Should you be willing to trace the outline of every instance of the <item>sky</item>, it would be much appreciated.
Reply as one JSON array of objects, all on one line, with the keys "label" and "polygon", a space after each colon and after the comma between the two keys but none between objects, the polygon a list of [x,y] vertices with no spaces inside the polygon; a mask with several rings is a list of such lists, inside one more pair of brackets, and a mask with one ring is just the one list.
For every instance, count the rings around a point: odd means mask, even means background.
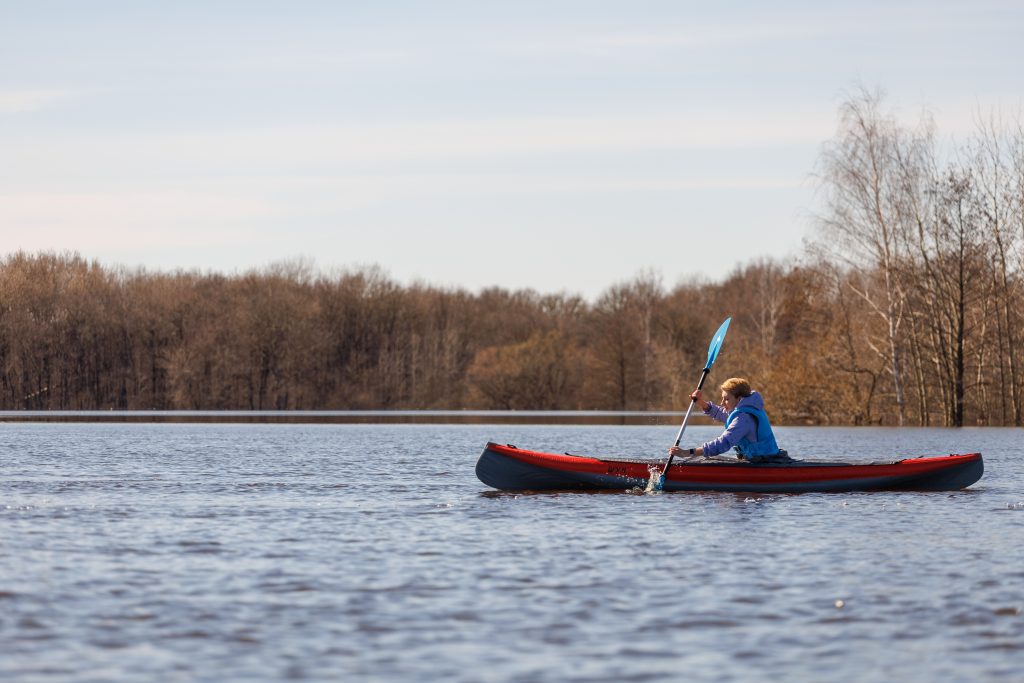
[{"label": "sky", "polygon": [[815,163],[836,131],[838,107],[857,87],[882,88],[895,111],[912,123],[925,108],[934,116],[940,136],[968,136],[980,111],[1020,112],[1024,95],[1024,4],[1018,0],[934,1],[868,0],[859,3],[519,0],[515,2],[195,1],[67,2],[0,0],[0,258],[14,251],[76,251],[105,265],[234,273],[300,258],[326,272],[377,265],[399,282],[480,289],[488,286],[581,294],[589,298],[644,271],[660,274],[666,287],[691,278],[717,280],[754,259],[797,259],[815,226]]}]

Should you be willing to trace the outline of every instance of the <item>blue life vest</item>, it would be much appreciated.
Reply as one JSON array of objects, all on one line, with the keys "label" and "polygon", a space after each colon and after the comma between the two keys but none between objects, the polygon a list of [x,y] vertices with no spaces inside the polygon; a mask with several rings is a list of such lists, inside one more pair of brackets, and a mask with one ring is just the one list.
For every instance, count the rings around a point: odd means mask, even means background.
[{"label": "blue life vest", "polygon": [[741,413],[748,414],[755,418],[757,425],[755,442],[745,437],[735,445],[735,449],[743,458],[753,462],[765,459],[779,454],[780,450],[775,439],[767,414],[764,410],[748,406],[742,406],[734,409],[729,415],[726,421],[727,426]]}]

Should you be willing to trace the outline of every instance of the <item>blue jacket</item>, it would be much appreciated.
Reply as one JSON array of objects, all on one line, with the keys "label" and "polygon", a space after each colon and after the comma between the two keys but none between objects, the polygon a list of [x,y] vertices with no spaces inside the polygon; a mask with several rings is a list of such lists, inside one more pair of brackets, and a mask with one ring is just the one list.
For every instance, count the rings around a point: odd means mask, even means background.
[{"label": "blue jacket", "polygon": [[736,409],[729,413],[719,406],[710,403],[704,414],[726,424],[726,430],[717,438],[702,445],[704,455],[719,455],[734,447],[741,457],[751,461],[761,460],[763,456],[777,455],[779,451],[768,417],[763,408],[763,400],[759,392],[753,392],[750,396],[742,398],[738,401]]}]

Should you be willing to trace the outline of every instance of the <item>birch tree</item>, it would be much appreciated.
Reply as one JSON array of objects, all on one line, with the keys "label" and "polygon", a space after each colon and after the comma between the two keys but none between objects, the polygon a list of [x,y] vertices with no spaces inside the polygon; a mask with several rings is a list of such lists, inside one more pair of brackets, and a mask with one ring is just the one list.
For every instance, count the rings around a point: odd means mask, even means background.
[{"label": "birch tree", "polygon": [[827,144],[822,156],[820,177],[825,198],[825,210],[821,218],[820,248],[848,266],[859,276],[846,279],[847,286],[884,322],[884,338],[872,341],[872,348],[887,362],[896,407],[898,424],[902,425],[905,418],[904,362],[901,335],[906,305],[906,291],[900,276],[900,266],[906,256],[905,226],[903,222],[904,182],[900,175],[899,160],[914,143],[912,135],[903,130],[891,116],[882,112],[881,93],[862,90],[841,106],[839,129],[834,140]]},{"label": "birch tree", "polygon": [[1024,168],[1015,169],[1013,139],[1007,140],[1006,130],[998,120],[990,118],[981,122],[968,150],[975,183],[973,198],[977,215],[986,236],[992,263],[991,271],[997,332],[995,339],[998,350],[1000,396],[1002,421],[1017,426],[1022,424],[1022,409],[1020,355],[1020,317],[1016,305],[1019,295],[1017,282],[1020,248],[1024,234],[1024,225],[1014,225],[1020,200],[1016,187],[1024,188]]}]

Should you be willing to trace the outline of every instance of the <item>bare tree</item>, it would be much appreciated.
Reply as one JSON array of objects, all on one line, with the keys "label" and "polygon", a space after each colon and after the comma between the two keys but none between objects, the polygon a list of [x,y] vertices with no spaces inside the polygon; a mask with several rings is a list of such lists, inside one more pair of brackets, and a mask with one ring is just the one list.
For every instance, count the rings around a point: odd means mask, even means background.
[{"label": "bare tree", "polygon": [[884,338],[873,346],[888,364],[899,424],[903,424],[905,416],[905,397],[901,334],[906,308],[906,292],[899,270],[906,257],[906,180],[900,160],[915,156],[922,136],[929,136],[930,124],[924,121],[919,132],[907,132],[890,116],[881,111],[883,95],[862,89],[841,106],[839,130],[835,139],[825,147],[821,163],[821,178],[826,208],[821,220],[822,232],[818,246],[833,258],[849,265],[860,277],[847,279],[847,286],[868,304],[872,312],[884,322]]},{"label": "bare tree", "polygon": [[[972,174],[975,179],[973,197],[974,209],[983,226],[992,260],[993,291],[999,333],[996,338],[1001,364],[1005,364],[1005,372],[1001,380],[1001,401],[1009,400],[1008,410],[1003,410],[1003,419],[1019,427],[1022,423],[1022,405],[1019,352],[1018,346],[1020,321],[1015,305],[1016,255],[1020,253],[1024,226],[1015,226],[1015,186],[1012,139],[1008,141],[1006,128],[994,117],[981,120],[973,140],[969,144]],[[1017,181],[1024,186],[1024,178]]]}]

